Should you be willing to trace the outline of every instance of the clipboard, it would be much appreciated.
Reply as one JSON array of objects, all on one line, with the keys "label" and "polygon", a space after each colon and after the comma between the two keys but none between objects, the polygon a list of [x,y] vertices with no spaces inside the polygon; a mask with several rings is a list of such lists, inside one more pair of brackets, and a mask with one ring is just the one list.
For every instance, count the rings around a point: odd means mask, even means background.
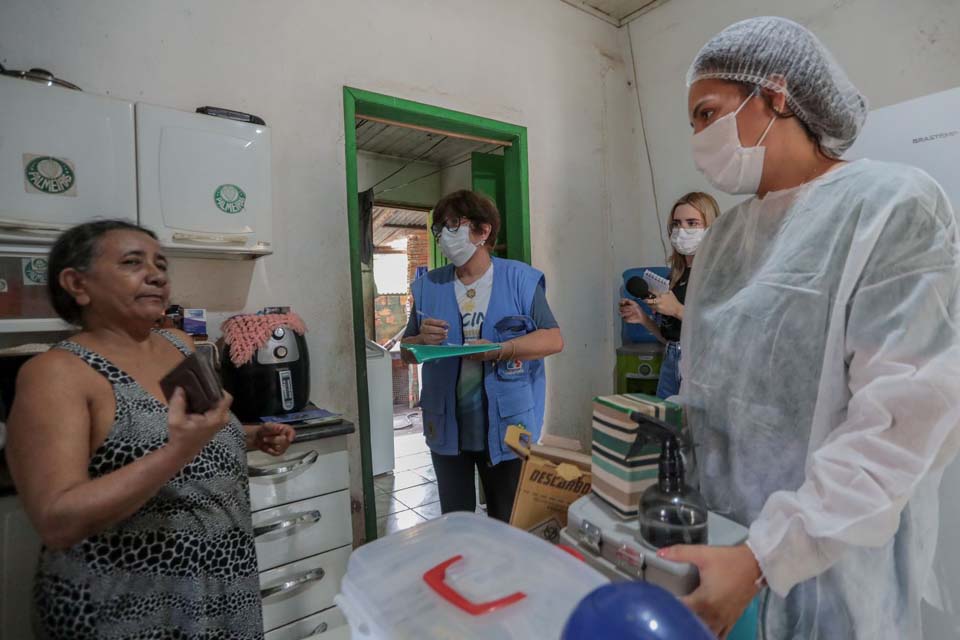
[{"label": "clipboard", "polygon": [[414,357],[417,363],[423,363],[435,360],[466,356],[498,350],[500,346],[496,344],[445,345],[428,345],[406,344],[401,347],[410,352]]}]

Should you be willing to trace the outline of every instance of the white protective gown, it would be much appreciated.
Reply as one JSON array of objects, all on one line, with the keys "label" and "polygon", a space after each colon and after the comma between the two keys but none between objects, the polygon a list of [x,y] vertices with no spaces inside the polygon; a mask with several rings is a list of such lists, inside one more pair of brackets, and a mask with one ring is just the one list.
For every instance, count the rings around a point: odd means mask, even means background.
[{"label": "white protective gown", "polygon": [[749,542],[770,585],[762,607],[761,627],[767,639],[862,640],[921,638],[920,600],[933,595],[932,557],[937,543],[938,487],[943,470],[960,447],[960,244],[957,221],[943,191],[930,176],[915,168],[863,160],[839,167],[807,185],[749,200],[721,216],[709,231],[693,266],[682,332],[682,401],[695,442],[701,488],[710,508],[750,527]]}]

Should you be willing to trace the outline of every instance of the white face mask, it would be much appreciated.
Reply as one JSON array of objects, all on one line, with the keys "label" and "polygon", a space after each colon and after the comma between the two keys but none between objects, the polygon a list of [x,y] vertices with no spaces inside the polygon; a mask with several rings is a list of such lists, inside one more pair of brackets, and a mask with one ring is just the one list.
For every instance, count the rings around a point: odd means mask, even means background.
[{"label": "white face mask", "polygon": [[695,164],[713,186],[729,194],[756,194],[762,175],[765,148],[760,146],[776,119],[775,115],[754,147],[743,147],[740,142],[736,117],[750,99],[757,95],[755,90],[735,111],[720,118],[692,138],[693,155]]},{"label": "white face mask", "polygon": [[457,231],[451,231],[447,228],[443,228],[438,243],[443,253],[447,258],[451,262],[457,267],[461,267],[469,261],[477,250],[477,247],[483,245],[484,241],[475,244],[470,241],[470,223],[464,223],[459,227]]},{"label": "white face mask", "polygon": [[685,256],[694,255],[702,241],[706,230],[701,228],[695,229],[687,229],[675,228],[671,234],[670,239],[672,245],[678,253]]}]

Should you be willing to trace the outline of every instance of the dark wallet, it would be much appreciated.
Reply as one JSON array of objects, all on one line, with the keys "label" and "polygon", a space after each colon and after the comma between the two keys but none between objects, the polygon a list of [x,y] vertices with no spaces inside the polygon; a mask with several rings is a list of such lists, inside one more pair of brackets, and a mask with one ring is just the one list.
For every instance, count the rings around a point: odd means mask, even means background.
[{"label": "dark wallet", "polygon": [[161,388],[168,402],[177,387],[183,388],[185,394],[188,413],[204,413],[214,407],[224,395],[217,375],[207,360],[194,353],[187,357],[177,366],[165,375],[160,382]]}]

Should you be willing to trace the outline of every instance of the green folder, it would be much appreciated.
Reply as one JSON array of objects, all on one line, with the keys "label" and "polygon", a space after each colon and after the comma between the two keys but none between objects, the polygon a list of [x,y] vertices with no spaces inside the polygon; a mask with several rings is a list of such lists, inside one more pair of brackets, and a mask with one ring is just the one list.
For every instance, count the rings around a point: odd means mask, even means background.
[{"label": "green folder", "polygon": [[418,363],[422,363],[434,360],[456,357],[461,357],[493,351],[501,348],[496,344],[447,345],[428,345],[406,344],[401,347],[410,352],[414,357]]}]

